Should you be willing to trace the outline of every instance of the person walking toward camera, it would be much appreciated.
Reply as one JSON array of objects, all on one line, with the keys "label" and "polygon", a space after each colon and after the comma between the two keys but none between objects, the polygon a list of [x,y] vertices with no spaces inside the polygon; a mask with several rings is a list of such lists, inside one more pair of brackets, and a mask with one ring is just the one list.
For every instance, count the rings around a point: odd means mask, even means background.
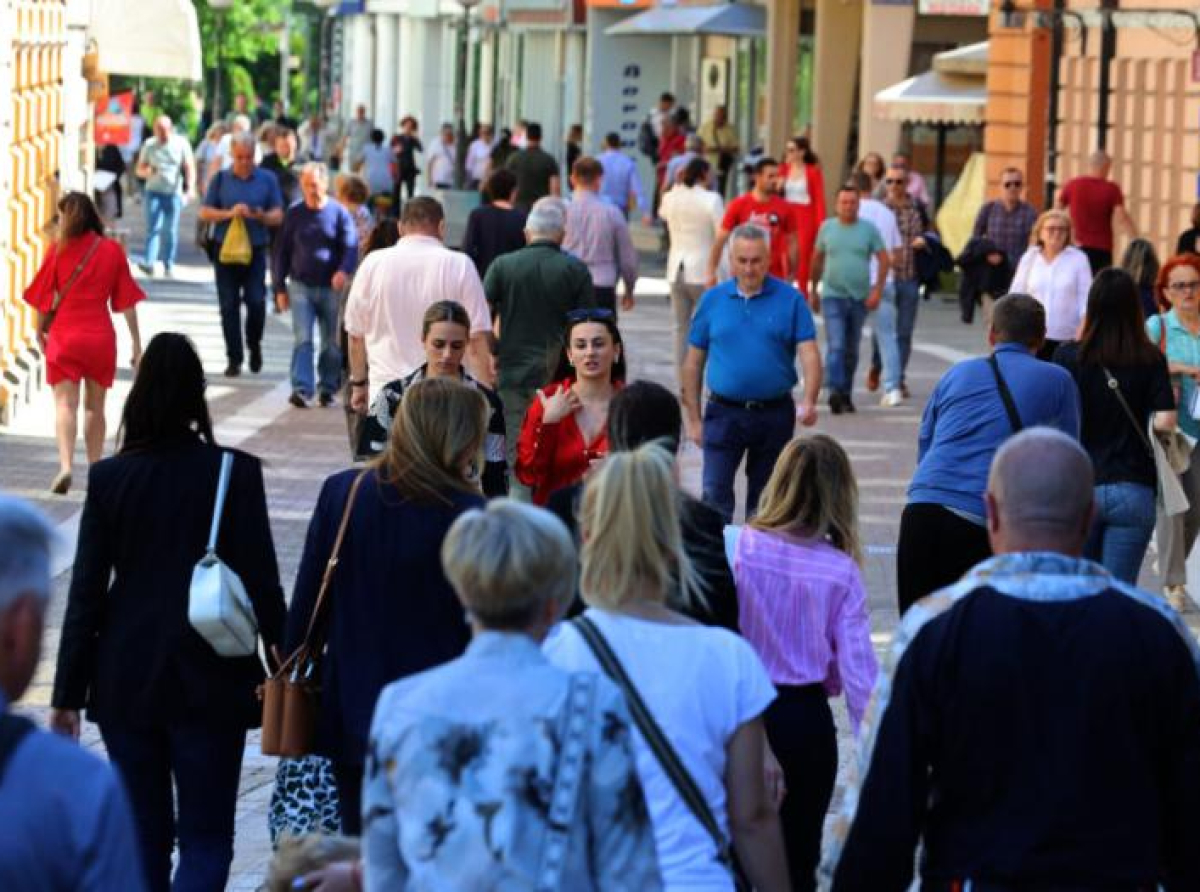
[{"label": "person walking toward camera", "polygon": [[147,219],[147,232],[144,261],[139,268],[147,275],[152,276],[161,255],[165,276],[172,277],[176,259],[180,216],[183,205],[197,187],[197,168],[190,145],[184,137],[174,132],[172,119],[162,114],[153,123],[154,136],[141,146],[136,169],[137,176],[145,180],[144,197]]}]

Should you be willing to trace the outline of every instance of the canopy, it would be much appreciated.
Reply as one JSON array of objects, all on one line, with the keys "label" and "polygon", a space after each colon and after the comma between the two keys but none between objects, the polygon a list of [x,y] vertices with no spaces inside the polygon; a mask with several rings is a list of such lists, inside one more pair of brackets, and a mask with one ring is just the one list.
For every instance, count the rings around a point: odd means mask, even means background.
[{"label": "canopy", "polygon": [[766,11],[764,7],[741,3],[724,3],[711,6],[661,6],[646,10],[606,29],[606,36],[718,35],[737,37],[762,37],[766,29]]},{"label": "canopy", "polygon": [[944,74],[986,77],[989,53],[989,45],[988,41],[984,41],[937,53],[934,57],[934,69]]},{"label": "canopy", "polygon": [[985,78],[947,75],[935,70],[923,73],[875,93],[874,112],[876,118],[894,121],[954,125],[983,125],[987,94]]},{"label": "canopy", "polygon": [[202,80],[202,51],[197,16],[191,0],[91,0],[91,12],[87,30],[89,39],[95,42],[99,58],[99,69],[105,73],[135,76],[175,78],[196,81]]}]

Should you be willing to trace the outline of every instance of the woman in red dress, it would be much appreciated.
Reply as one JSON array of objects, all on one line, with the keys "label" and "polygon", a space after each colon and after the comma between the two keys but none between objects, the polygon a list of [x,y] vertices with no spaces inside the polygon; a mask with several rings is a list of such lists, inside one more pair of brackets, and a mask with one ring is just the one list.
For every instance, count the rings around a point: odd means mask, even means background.
[{"label": "woman in red dress", "polygon": [[[142,350],[135,305],[146,296],[130,275],[127,257],[119,244],[103,235],[103,224],[91,198],[75,191],[64,196],[58,204],[58,234],[36,276],[24,293],[24,300],[39,312],[39,342],[47,361],[47,380],[54,390],[56,410],[56,432],[60,469],[50,487],[54,493],[65,494],[71,486],[81,382],[84,389],[84,436],[88,461],[93,464],[102,457],[106,428],[104,405],[107,391],[112,385],[116,372],[117,346],[111,313],[123,313],[132,339],[132,366],[136,366]],[[42,321],[53,316],[47,337]],[[54,308],[55,292],[62,294],[58,308]]]},{"label": "woman in red dress", "polygon": [[796,136],[788,141],[785,151],[785,161],[780,168],[781,192],[792,208],[799,245],[798,273],[797,280],[802,294],[808,286],[817,231],[826,216],[826,208],[823,178],[819,162],[806,137]]},{"label": "woman in red dress", "polygon": [[518,444],[515,473],[520,482],[532,488],[532,502],[543,506],[555,490],[579,482],[593,462],[608,455],[607,418],[609,402],[626,379],[622,340],[612,311],[605,309],[583,309],[569,313],[562,354],[554,382],[540,390],[526,413]]}]

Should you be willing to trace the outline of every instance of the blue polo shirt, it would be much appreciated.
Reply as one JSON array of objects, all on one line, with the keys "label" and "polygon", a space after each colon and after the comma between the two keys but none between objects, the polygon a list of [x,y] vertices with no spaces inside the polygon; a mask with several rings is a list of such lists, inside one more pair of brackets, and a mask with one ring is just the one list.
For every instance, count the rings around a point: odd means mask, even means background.
[{"label": "blue polo shirt", "polygon": [[[985,517],[984,498],[991,461],[999,447],[1014,433],[986,356],[959,362],[941,378],[925,408],[918,440],[918,466],[908,489],[909,503],[935,503],[976,518]],[[1006,343],[997,345],[994,352],[1024,428],[1048,425],[1078,439],[1080,419],[1078,390],[1072,376],[1062,367],[1039,360],[1021,345]]]},{"label": "blue polo shirt", "polygon": [[[277,176],[256,166],[249,177],[245,179],[236,176],[231,169],[220,171],[210,182],[203,202],[204,206],[221,209],[229,209],[242,202],[254,210],[271,210],[282,207],[282,198]],[[246,223],[252,245],[257,247],[269,245],[270,240],[269,230],[261,222],[247,218]],[[230,221],[222,221],[216,224],[215,237],[218,243],[223,243]]]},{"label": "blue polo shirt", "polygon": [[736,279],[725,282],[705,292],[694,315],[689,335],[690,345],[707,352],[707,372],[709,388],[714,393],[729,399],[743,401],[772,399],[789,394],[798,381],[795,365],[795,350],[798,343],[815,339],[815,327],[812,315],[804,299],[796,289],[780,279],[768,276],[758,294],[748,297],[740,295]]}]

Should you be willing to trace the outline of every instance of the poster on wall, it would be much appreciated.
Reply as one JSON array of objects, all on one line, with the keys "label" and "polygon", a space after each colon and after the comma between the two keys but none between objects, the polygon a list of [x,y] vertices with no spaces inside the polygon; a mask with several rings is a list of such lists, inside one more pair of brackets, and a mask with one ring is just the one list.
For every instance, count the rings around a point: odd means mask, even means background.
[{"label": "poster on wall", "polygon": [[98,146],[107,145],[125,145],[131,140],[131,123],[133,103],[133,91],[110,95],[106,100],[97,103],[95,110],[95,141]]},{"label": "poster on wall", "polygon": [[918,0],[918,12],[923,15],[972,16],[985,16],[989,15],[990,0]]},{"label": "poster on wall", "polygon": [[729,60],[722,58],[706,57],[701,60],[701,69],[698,123],[708,121],[714,108],[718,106],[728,106]]}]

